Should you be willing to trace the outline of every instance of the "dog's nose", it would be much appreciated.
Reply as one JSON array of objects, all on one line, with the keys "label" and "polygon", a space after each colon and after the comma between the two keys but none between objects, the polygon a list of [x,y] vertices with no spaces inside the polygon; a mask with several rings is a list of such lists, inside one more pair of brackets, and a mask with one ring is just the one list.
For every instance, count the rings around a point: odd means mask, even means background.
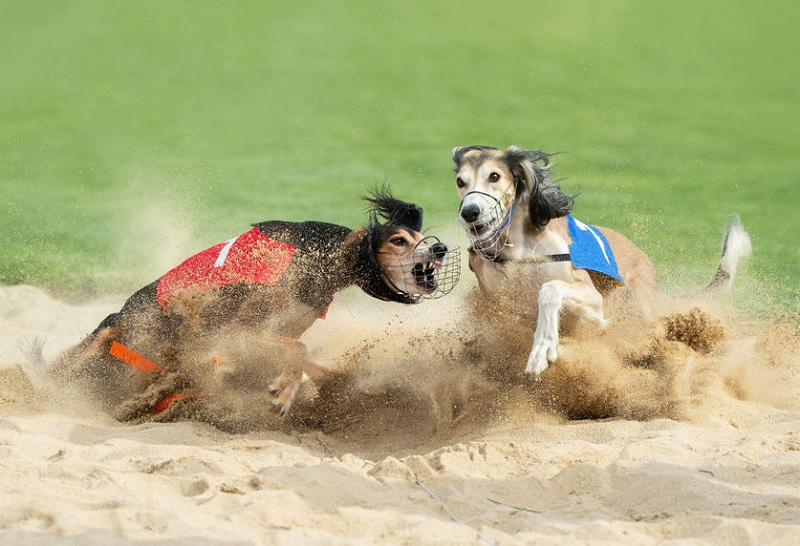
[{"label": "dog's nose", "polygon": [[472,223],[476,221],[480,215],[480,208],[476,205],[472,204],[470,205],[466,205],[461,208],[460,213],[463,220],[469,223]]},{"label": "dog's nose", "polygon": [[447,248],[446,244],[441,242],[437,242],[431,246],[431,251],[433,255],[436,259],[440,260],[444,258],[447,252]]}]

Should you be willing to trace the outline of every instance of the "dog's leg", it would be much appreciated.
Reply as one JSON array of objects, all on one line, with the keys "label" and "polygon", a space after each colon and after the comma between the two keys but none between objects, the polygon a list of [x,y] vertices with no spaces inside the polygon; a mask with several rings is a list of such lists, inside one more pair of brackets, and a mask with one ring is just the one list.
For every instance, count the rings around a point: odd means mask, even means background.
[{"label": "dog's leg", "polygon": [[269,387],[269,392],[276,398],[271,402],[281,415],[285,415],[289,410],[298,392],[302,380],[304,364],[307,359],[305,346],[297,340],[275,336],[275,343],[283,353],[282,358],[284,365],[284,370]]},{"label": "dog's leg", "polygon": [[549,365],[557,359],[557,348],[559,340],[559,318],[562,308],[572,312],[580,318],[595,324],[601,328],[605,328],[609,322],[603,317],[603,302],[601,294],[592,286],[590,282],[568,283],[563,281],[555,280],[544,283],[540,289],[538,301],[539,311],[532,349],[528,358],[525,370],[526,375],[534,374],[534,380],[539,380],[540,375]]},{"label": "dog's leg", "polygon": [[114,326],[99,328],[76,345],[65,351],[52,363],[46,371],[46,375],[49,379],[64,383],[69,382],[87,372],[86,367],[101,359],[105,358],[113,339],[119,335],[120,328]]},{"label": "dog's leg", "polygon": [[535,380],[539,380],[540,374],[557,358],[558,328],[559,316],[567,290],[566,283],[559,281],[550,281],[541,286],[538,299],[539,308],[536,329],[534,335],[533,345],[526,364],[525,373],[529,376],[532,372]]}]

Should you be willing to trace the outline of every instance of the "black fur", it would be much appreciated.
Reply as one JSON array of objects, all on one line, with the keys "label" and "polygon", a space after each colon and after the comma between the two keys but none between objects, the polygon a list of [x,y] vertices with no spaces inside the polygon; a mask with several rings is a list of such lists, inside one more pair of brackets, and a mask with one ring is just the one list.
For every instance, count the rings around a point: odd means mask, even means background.
[{"label": "black fur", "polygon": [[414,231],[420,232],[422,228],[423,218],[423,209],[415,204],[401,201],[393,197],[387,186],[374,189],[371,196],[363,198],[373,205],[369,211],[370,222],[368,228],[368,230],[381,226],[380,218],[383,218],[387,225],[402,226]]},{"label": "black fur", "polygon": [[[375,249],[379,247],[398,226],[419,232],[422,228],[423,218],[423,209],[415,204],[402,201],[395,198],[386,186],[373,189],[372,195],[363,198],[372,205],[368,212],[370,222],[366,227],[366,234],[359,244],[356,283],[362,290],[371,296],[384,301],[392,301],[407,304],[419,303],[422,299],[403,292],[390,289],[387,285],[375,257]],[[381,223],[382,218],[387,223]]]},{"label": "black fur", "polygon": [[115,406],[142,389],[148,379],[110,354],[111,341],[117,341],[166,368],[199,340],[218,334],[225,325],[237,324],[244,328],[261,328],[265,334],[297,339],[330,304],[336,291],[354,284],[377,299],[408,304],[419,302],[418,298],[388,287],[374,252],[396,228],[421,228],[422,210],[415,205],[395,199],[384,187],[366,199],[373,205],[367,227],[356,230],[330,223],[270,221],[254,224],[257,229],[274,241],[280,241],[294,248],[291,262],[274,285],[241,281],[215,287],[178,301],[177,305],[162,309],[157,297],[160,279],[140,289],[127,300],[120,311],[109,315],[87,338],[61,355],[48,370],[49,377],[61,382],[86,381],[108,407]]}]

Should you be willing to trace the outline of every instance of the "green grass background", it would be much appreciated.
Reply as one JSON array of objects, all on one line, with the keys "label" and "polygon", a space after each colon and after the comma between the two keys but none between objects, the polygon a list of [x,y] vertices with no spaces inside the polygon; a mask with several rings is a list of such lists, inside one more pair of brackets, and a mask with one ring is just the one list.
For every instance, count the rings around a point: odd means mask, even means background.
[{"label": "green grass background", "polygon": [[173,261],[245,230],[249,223],[269,219],[317,219],[356,226],[365,218],[359,196],[376,183],[388,182],[399,197],[416,201],[426,209],[426,227],[466,246],[457,224],[450,151],[454,145],[487,144],[504,147],[510,144],[564,153],[556,157],[555,173],[567,188],[582,190],[574,213],[581,219],[625,231],[652,256],[668,291],[699,287],[711,279],[727,214],[740,212],[756,247],[736,293],[745,306],[758,311],[797,310],[800,275],[800,40],[796,39],[800,10],[794,2],[667,1],[345,1],[72,1],[1,0],[0,5],[0,240],[0,284],[32,283],[62,295],[89,296],[105,290],[126,291],[161,274]]}]

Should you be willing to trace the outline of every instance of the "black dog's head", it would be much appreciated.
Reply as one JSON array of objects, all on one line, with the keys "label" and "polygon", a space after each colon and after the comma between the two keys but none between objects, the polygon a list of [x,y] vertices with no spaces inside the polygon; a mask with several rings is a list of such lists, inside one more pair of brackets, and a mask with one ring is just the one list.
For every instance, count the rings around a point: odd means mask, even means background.
[{"label": "black dog's head", "polygon": [[405,303],[418,303],[421,299],[440,296],[450,292],[458,279],[458,249],[450,249],[437,239],[423,236],[421,232],[422,227],[423,211],[418,205],[395,199],[387,187],[375,189],[370,196],[365,198],[371,205],[359,260],[364,264],[360,280],[361,288],[374,297],[384,300]]}]

